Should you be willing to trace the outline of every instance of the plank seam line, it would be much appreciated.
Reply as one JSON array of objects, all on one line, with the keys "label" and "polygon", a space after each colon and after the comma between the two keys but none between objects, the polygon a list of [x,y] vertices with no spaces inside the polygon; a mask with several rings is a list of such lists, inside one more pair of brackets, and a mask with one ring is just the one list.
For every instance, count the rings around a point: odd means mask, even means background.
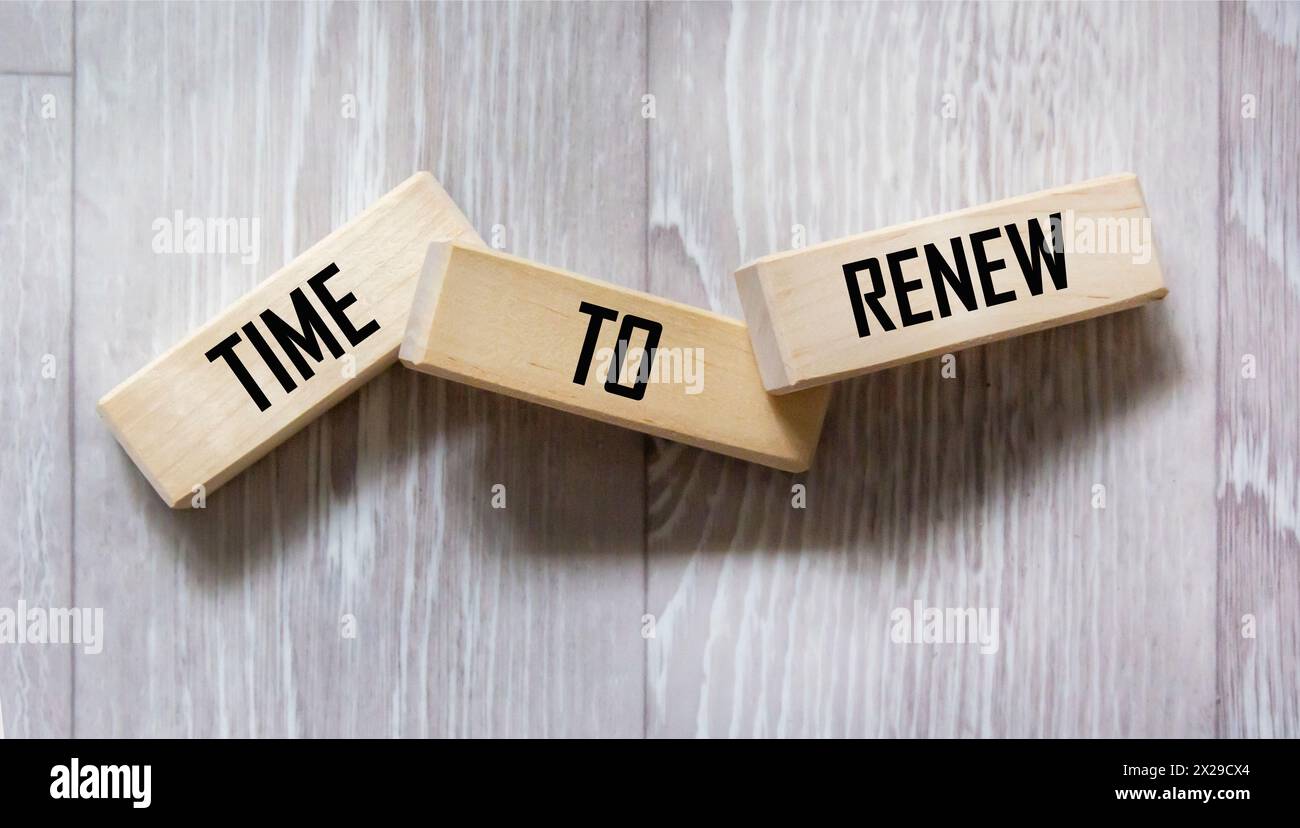
[{"label": "plank seam line", "polygon": [[[72,607],[77,607],[76,586],[76,430],[75,426],[76,396],[75,350],[77,227],[77,88],[75,71],[77,63],[76,23],[78,8],[75,2],[71,11],[71,70],[70,74],[71,109],[69,164],[70,168],[69,193],[69,258],[68,393],[69,486],[69,600]],[[76,738],[76,648],[69,648],[69,738]]]},{"label": "plank seam line", "polygon": [[[642,547],[643,615],[649,612],[648,596],[649,582],[649,529],[650,519],[648,489],[648,467],[654,444],[651,438],[643,436],[642,467],[642,500],[643,504]],[[650,291],[650,171],[650,119],[643,119],[643,290]],[[643,5],[643,94],[650,92],[650,38],[652,5],[646,1]],[[649,639],[643,639],[642,681],[642,740],[648,739],[649,700]]]}]

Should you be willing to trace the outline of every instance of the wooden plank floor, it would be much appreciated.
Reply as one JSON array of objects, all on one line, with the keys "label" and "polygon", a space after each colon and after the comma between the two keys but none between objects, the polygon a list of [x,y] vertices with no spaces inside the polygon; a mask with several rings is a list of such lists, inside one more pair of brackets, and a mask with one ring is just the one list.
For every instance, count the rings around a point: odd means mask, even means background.
[{"label": "wooden plank floor", "polygon": [[[1214,484],[1209,468],[1214,416],[1213,326],[1215,297],[1215,103],[1216,67],[1200,58],[1219,26],[1214,7],[690,5],[651,9],[651,53],[678,57],[652,63],[651,85],[665,101],[651,138],[652,289],[739,313],[728,265],[788,247],[796,224],[810,243],[1125,169],[1139,173],[1148,196],[1173,297],[1162,305],[959,354],[955,379],[942,378],[938,360],[840,384],[815,466],[805,481],[665,445],[650,466],[650,612],[663,612],[665,633],[651,644],[650,731],[654,735],[1137,736],[1214,733]],[[971,647],[896,645],[888,634],[893,609],[923,606],[1000,608],[1002,647],[988,656]],[[769,61],[793,31],[799,41],[874,44],[776,68]],[[700,109],[720,113],[709,130],[680,128]],[[977,43],[978,47],[917,51],[917,42]],[[806,485],[807,509],[791,509],[793,483]],[[1162,59],[1135,72],[1138,56],[1158,49]],[[1106,486],[1106,509],[1092,509],[1095,485]]]},{"label": "wooden plank floor", "polygon": [[[56,75],[0,75],[0,252],[7,309],[0,333],[0,514],[0,606],[16,611],[20,599],[35,608],[72,606],[72,442],[68,425],[73,366],[70,345],[72,298],[71,246],[72,84],[69,77]],[[0,704],[7,736],[40,737],[67,734],[71,725],[71,661],[65,649],[5,643],[0,644]]]},{"label": "wooden plank floor", "polygon": [[[1290,332],[1300,318],[1300,13],[1295,5],[623,4],[0,4],[0,250],[10,315],[0,340],[0,605],[104,607],[105,651],[0,642],[0,710],[7,736],[1300,736],[1300,370]],[[93,413],[103,392],[416,169],[433,170],[488,242],[517,254],[734,315],[740,311],[730,273],[748,258],[1111,171],[1140,174],[1172,295],[1160,305],[957,354],[954,378],[930,361],[839,385],[814,469],[790,476],[394,368],[187,514],[166,510]],[[914,606],[998,609],[997,647],[893,643],[893,615]],[[157,252],[154,237],[175,215],[256,221],[258,242],[247,251]]]},{"label": "wooden plank floor", "polygon": [[1245,737],[1300,737],[1300,616],[1296,606],[1300,588],[1300,366],[1295,338],[1300,326],[1300,152],[1300,15],[1296,6],[1257,5],[1225,7],[1220,48],[1220,215],[1222,220],[1219,278],[1217,464],[1219,582],[1217,620],[1221,733]]}]

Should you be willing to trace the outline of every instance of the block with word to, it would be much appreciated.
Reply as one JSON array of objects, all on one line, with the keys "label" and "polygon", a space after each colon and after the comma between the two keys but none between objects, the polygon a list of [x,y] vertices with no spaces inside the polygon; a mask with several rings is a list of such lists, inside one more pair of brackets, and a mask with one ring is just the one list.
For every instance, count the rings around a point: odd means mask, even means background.
[{"label": "block with word to", "polygon": [[759,259],[736,273],[736,280],[766,389],[782,394],[964,348],[1134,307],[1166,295],[1143,196],[1135,175],[1121,174],[1013,198]]},{"label": "block with word to", "polygon": [[173,508],[190,507],[395,361],[427,245],[441,238],[481,243],[472,226],[433,176],[423,171],[406,180],[351,221],[327,236],[193,333],[105,395],[98,403],[98,412],[162,498]]},{"label": "block with word to", "polygon": [[786,471],[804,471],[810,463],[827,409],[828,388],[777,398],[764,392],[744,324],[724,316],[485,249],[459,244],[433,244],[430,248],[400,352],[401,362],[414,369]]}]

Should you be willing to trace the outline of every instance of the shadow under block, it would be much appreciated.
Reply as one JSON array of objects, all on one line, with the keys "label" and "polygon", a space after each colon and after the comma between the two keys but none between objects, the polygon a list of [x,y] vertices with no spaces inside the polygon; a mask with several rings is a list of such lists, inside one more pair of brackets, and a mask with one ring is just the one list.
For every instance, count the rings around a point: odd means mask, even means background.
[{"label": "shadow under block", "polygon": [[412,369],[786,471],[807,469],[820,433],[829,397],[828,388],[779,398],[764,392],[745,326],[737,320],[486,249],[457,244],[431,244],[399,356]]},{"label": "shadow under block", "polygon": [[736,272],[737,285],[766,390],[782,394],[993,341],[1134,307],[1166,295],[1143,195],[1135,175],[1121,174],[1013,198],[760,259]]},{"label": "shadow under block", "polygon": [[98,412],[162,498],[173,508],[189,507],[196,492],[210,493],[395,361],[427,245],[440,238],[481,243],[470,223],[432,175],[422,171],[404,181],[351,221],[330,234],[185,339],[101,398]]}]

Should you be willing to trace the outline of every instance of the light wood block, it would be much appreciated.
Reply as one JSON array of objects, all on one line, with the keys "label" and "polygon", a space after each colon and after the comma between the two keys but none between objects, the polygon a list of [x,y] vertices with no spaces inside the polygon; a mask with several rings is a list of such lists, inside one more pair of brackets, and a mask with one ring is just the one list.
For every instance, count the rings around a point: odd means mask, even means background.
[{"label": "light wood block", "polygon": [[436,239],[461,239],[481,244],[471,225],[433,176],[423,171],[412,176],[343,227],[331,233],[191,335],[101,398],[98,412],[162,498],[173,508],[189,507],[198,490],[206,496],[395,361],[427,244]]},{"label": "light wood block", "polygon": [[759,259],[736,273],[736,281],[766,389],[774,394],[786,393],[968,347],[1130,308],[1166,295],[1142,192],[1135,175],[1122,174],[1031,194]]},{"label": "light wood block", "polygon": [[745,326],[737,320],[489,250],[455,244],[431,244],[399,357],[413,369],[791,472],[807,469],[820,434],[829,396],[827,388],[776,399],[763,390]]}]

